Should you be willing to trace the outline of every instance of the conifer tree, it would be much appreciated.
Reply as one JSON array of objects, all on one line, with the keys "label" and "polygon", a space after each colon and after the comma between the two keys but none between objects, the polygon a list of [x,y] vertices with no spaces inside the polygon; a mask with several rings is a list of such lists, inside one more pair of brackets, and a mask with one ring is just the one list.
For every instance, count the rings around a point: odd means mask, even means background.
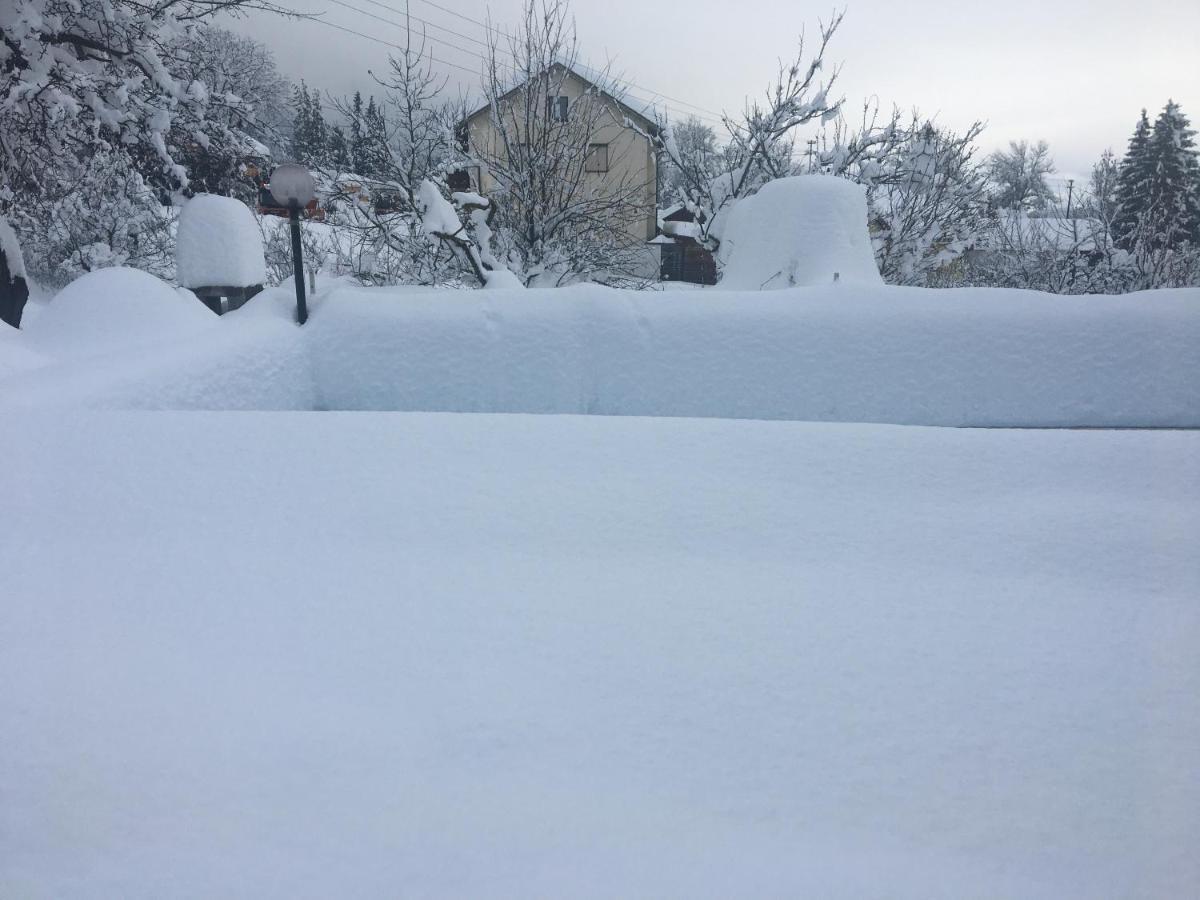
[{"label": "conifer tree", "polygon": [[309,96],[309,118],[311,123],[310,154],[308,161],[315,165],[322,165],[327,162],[329,145],[329,138],[326,124],[323,116],[322,105],[319,92],[314,88]]},{"label": "conifer tree", "polygon": [[352,164],[350,152],[350,145],[345,132],[340,125],[333,125],[329,131],[328,154],[328,164],[338,172],[344,173],[352,170]]},{"label": "conifer tree", "polygon": [[310,159],[312,154],[312,140],[313,128],[310,99],[306,85],[303,80],[294,90],[293,99],[294,114],[291,147],[292,156],[298,161],[306,161]]},{"label": "conifer tree", "polygon": [[1200,244],[1200,167],[1194,141],[1195,133],[1177,104],[1169,101],[1152,128],[1144,110],[1136,128],[1119,174],[1116,194],[1118,209],[1114,230],[1120,246],[1129,249],[1140,243],[1154,249],[1176,247],[1183,243]]},{"label": "conifer tree", "polygon": [[362,173],[365,159],[364,126],[363,128],[364,110],[360,92],[355,91],[350,111],[350,123],[349,148],[352,166],[357,173]]},{"label": "conifer tree", "polygon": [[1159,212],[1158,230],[1154,238],[1167,248],[1174,248],[1183,243],[1200,244],[1200,165],[1195,147],[1195,132],[1178,105],[1169,100],[1156,121],[1149,142],[1148,151],[1153,177],[1151,198]]},{"label": "conifer tree", "polygon": [[362,174],[369,177],[382,178],[387,176],[390,160],[386,119],[382,110],[371,97],[368,102],[363,119],[363,157],[361,161],[356,160]]}]

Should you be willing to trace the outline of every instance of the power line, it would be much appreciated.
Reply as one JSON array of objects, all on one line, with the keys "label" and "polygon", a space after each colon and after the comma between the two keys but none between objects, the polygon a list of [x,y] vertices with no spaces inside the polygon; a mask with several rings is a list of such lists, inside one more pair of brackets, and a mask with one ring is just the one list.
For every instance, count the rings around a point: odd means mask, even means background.
[{"label": "power line", "polygon": [[[459,19],[481,27],[487,32],[493,32],[512,40],[516,39],[512,34],[499,26],[490,24],[467,15],[431,0],[415,0],[419,2],[439,10]],[[723,114],[714,110],[690,103],[654,90],[631,81],[610,76],[611,80],[664,99],[688,108],[695,109],[715,117],[718,122],[723,121]],[[400,13],[400,11],[376,0],[367,0],[375,5]],[[477,39],[471,39],[478,43],[488,46]]]},{"label": "power line", "polygon": [[[409,25],[398,22],[357,7],[342,0],[329,0],[332,2],[347,9],[373,19],[398,28],[404,28],[407,32]],[[458,51],[479,60],[485,64],[489,62],[488,58],[477,52],[441,38],[425,34],[424,39]],[[666,104],[657,104],[668,111],[677,113],[682,116],[694,116],[713,124],[722,124],[717,120],[713,120],[706,116],[674,108]],[[479,40],[452,30],[441,29],[479,44],[490,49],[489,45]],[[376,0],[365,0],[376,6],[402,14],[404,13]],[[655,105],[653,101],[645,101],[640,98],[628,98],[647,107]],[[410,16],[411,19],[439,28],[443,28],[420,17]],[[376,39],[378,42],[404,50],[408,49],[400,45]],[[498,52],[516,60],[511,52],[502,50]],[[313,19],[324,24],[333,24],[320,19]],[[449,66],[456,64],[435,60]],[[471,71],[461,66],[454,66],[465,71]],[[611,80],[621,83],[618,79],[612,78]],[[359,35],[372,39],[369,35]],[[516,72],[515,67],[509,66]]]},{"label": "power line", "polygon": [[[405,50],[405,47],[396,43],[366,34],[326,20],[308,17],[307,21],[335,29],[371,41],[400,50]],[[479,75],[476,71],[460,65],[439,59],[430,54],[429,58],[434,62],[464,71],[473,75]]]},{"label": "power line", "polygon": [[[480,40],[394,8],[377,0],[365,0],[372,4],[471,41],[491,50],[491,46]],[[303,17],[318,23],[389,47],[408,52],[411,48],[348,28],[326,20],[312,17]],[[711,125],[721,125],[724,121],[686,110],[681,110],[664,103],[656,104],[654,100],[646,101],[641,98],[629,97],[630,100],[647,108],[657,105],[669,112],[674,112],[681,116],[695,117]],[[341,0],[330,1],[349,10],[398,28],[410,29],[408,25],[378,15]],[[481,54],[444,39],[424,34],[425,39],[465,54],[487,64],[490,60]],[[475,75],[480,74],[467,67],[437,58],[430,52],[429,57],[432,61]],[[643,90],[651,90],[612,76],[605,76],[618,85],[626,85]],[[475,24],[484,24],[434,3],[429,3],[436,8],[442,9]],[[654,96],[674,100],[666,95],[652,91]],[[495,27],[495,32],[511,37],[507,32]],[[515,56],[509,51],[500,51],[515,60]],[[516,69],[510,65],[515,74]]]}]

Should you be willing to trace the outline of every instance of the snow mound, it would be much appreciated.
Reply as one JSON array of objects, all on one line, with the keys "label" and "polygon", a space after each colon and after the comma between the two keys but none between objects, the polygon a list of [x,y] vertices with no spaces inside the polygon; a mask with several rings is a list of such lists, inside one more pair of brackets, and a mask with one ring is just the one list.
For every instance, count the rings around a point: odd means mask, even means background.
[{"label": "snow mound", "polygon": [[185,204],[179,216],[177,243],[177,278],[181,287],[228,286],[243,287],[262,284],[267,280],[261,232],[249,208],[236,199],[208,194],[198,194]]},{"label": "snow mound", "polygon": [[767,184],[756,194],[740,200],[728,212],[718,235],[722,242],[717,256],[723,267],[720,287],[728,289],[755,290],[827,285],[834,282],[877,285],[882,283],[871,245],[864,187],[832,176],[809,175],[780,179]]},{"label": "snow mound", "polygon": [[218,320],[194,295],[176,289],[150,274],[127,267],[112,267],[85,274],[60,291],[31,323],[28,332],[35,349],[51,356],[107,352],[129,345],[185,336],[215,324]]}]

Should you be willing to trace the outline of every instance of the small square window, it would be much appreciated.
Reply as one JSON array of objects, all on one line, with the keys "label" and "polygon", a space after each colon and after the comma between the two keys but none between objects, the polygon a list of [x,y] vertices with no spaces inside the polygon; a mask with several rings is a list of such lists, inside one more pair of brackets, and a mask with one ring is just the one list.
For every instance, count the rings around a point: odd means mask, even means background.
[{"label": "small square window", "polygon": [[588,152],[585,163],[585,171],[591,173],[605,173],[609,171],[609,145],[604,143],[590,143],[588,147]]}]

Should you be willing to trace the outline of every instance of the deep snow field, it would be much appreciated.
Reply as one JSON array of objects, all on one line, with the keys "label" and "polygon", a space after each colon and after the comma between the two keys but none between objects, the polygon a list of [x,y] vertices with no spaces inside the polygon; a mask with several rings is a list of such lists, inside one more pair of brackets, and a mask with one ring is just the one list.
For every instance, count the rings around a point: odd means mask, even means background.
[{"label": "deep snow field", "polygon": [[[472,897],[1171,898],[1196,896],[1200,876],[1200,430],[987,430],[757,419],[861,417],[913,423],[1195,425],[1200,419],[1197,291],[1093,300],[984,292],[951,293],[782,291],[768,297],[679,292],[604,300],[597,288],[526,298],[520,292],[396,296],[339,287],[318,297],[305,330],[288,322],[286,296],[272,291],[220,320],[186,310],[139,330],[90,327],[86,293],[35,309],[25,332],[0,332],[0,510],[0,898],[187,898]],[[487,414],[486,410],[611,413],[604,416]],[[375,412],[286,412],[354,404]]]}]

